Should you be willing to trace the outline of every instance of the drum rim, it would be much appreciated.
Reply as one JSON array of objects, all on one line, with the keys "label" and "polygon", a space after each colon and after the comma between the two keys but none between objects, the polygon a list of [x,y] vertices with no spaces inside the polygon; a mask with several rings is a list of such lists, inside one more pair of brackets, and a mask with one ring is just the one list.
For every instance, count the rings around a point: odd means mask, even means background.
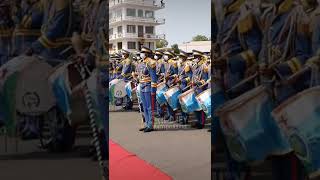
[{"label": "drum rim", "polygon": [[272,111],[272,115],[275,117],[279,116],[276,114],[279,114],[284,107],[293,102],[301,98],[301,97],[305,97],[302,95],[304,95],[311,92],[316,91],[318,90],[320,95],[320,86],[317,86],[310,88],[298,93],[293,96],[289,98],[279,105]]},{"label": "drum rim", "polygon": [[185,92],[180,94],[178,98],[179,98],[179,100],[186,96],[191,92],[193,92],[191,91],[195,92],[194,88],[192,88],[190,89]]},{"label": "drum rim", "polygon": [[199,97],[200,99],[200,96],[207,92],[210,92],[211,95],[211,88],[210,88],[206,90],[197,95],[196,96],[197,99]]},{"label": "drum rim", "polygon": [[180,89],[178,85],[174,85],[176,86],[171,87],[165,92],[164,93],[165,96],[169,96],[165,94],[167,94],[167,91],[168,93],[171,89],[175,88],[178,88],[179,91]]},{"label": "drum rim", "polygon": [[[240,106],[242,106],[247,103],[254,98],[260,95],[260,92],[266,91],[267,89],[265,86],[261,85],[237,97],[236,98],[229,101],[228,101],[220,107],[215,111],[218,115],[220,114],[224,114],[233,110]],[[240,101],[240,99],[244,99],[246,101]],[[252,96],[249,96],[250,95]]]},{"label": "drum rim", "polygon": [[164,84],[167,84],[164,82],[160,82],[162,83],[157,84],[157,88]]}]

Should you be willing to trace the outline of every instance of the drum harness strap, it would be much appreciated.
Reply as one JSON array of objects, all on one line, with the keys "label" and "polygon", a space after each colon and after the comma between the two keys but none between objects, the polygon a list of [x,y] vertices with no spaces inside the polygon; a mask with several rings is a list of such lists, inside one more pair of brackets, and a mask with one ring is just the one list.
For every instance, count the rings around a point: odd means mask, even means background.
[{"label": "drum harness strap", "polygon": [[[107,180],[109,175],[108,174],[108,168],[106,164],[102,159],[102,157],[101,142],[99,141],[98,128],[96,122],[96,120],[97,116],[93,106],[93,99],[89,90],[87,83],[85,83],[83,89],[85,94],[86,102],[89,112],[90,124],[93,135],[93,139],[94,145],[96,150],[99,163],[100,166],[102,170],[102,175],[105,180]],[[81,64],[76,64],[75,66],[80,73],[83,80],[86,81],[86,68]]]}]

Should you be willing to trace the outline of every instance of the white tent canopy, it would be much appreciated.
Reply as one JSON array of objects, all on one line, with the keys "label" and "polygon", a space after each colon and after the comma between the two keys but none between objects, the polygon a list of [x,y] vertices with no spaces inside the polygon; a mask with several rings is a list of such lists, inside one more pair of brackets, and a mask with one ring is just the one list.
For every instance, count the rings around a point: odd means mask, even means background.
[{"label": "white tent canopy", "polygon": [[211,41],[190,41],[192,42],[188,42],[181,44],[178,45],[179,49],[180,49],[188,53],[191,53],[193,49],[194,50],[197,50],[202,52],[209,53],[211,50]]}]

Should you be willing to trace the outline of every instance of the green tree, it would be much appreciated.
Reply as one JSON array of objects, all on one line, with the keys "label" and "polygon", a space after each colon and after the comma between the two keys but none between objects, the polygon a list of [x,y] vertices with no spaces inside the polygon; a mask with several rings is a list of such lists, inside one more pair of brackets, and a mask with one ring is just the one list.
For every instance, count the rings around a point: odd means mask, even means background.
[{"label": "green tree", "polygon": [[174,44],[170,47],[173,49],[174,53],[179,54],[180,52],[178,45],[179,44]]},{"label": "green tree", "polygon": [[168,46],[168,42],[166,40],[162,39],[156,42],[156,48],[163,48]]},{"label": "green tree", "polygon": [[194,36],[192,39],[192,41],[208,41],[209,39],[209,38],[203,35],[196,35],[198,36]]}]

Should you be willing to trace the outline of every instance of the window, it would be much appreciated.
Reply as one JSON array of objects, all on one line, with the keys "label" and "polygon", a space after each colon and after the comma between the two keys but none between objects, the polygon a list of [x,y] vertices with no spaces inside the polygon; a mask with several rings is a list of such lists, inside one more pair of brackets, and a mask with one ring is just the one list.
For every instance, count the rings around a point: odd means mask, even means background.
[{"label": "window", "polygon": [[145,32],[148,34],[154,34],[154,26],[146,26],[145,28]]},{"label": "window", "polygon": [[136,49],[136,42],[128,42],[128,49]]},{"label": "window", "polygon": [[154,18],[154,12],[152,11],[145,11],[145,17],[148,18]]},{"label": "window", "polygon": [[122,26],[118,26],[117,29],[118,34],[121,34],[122,32]]},{"label": "window", "polygon": [[119,17],[117,18],[122,17],[122,11],[121,10],[117,10],[116,13],[116,17]]},{"label": "window", "polygon": [[136,10],[134,9],[129,9],[128,7],[127,12],[127,16],[135,17],[136,15]]},{"label": "window", "polygon": [[130,33],[136,33],[136,26],[134,25],[127,25],[127,32]]},{"label": "window", "polygon": [[109,31],[109,35],[113,35],[113,28],[110,28]]},{"label": "window", "polygon": [[138,10],[138,17],[143,17],[143,10]]},{"label": "window", "polygon": [[149,43],[149,48],[152,50],[156,49],[155,48],[154,43],[152,42]]}]

